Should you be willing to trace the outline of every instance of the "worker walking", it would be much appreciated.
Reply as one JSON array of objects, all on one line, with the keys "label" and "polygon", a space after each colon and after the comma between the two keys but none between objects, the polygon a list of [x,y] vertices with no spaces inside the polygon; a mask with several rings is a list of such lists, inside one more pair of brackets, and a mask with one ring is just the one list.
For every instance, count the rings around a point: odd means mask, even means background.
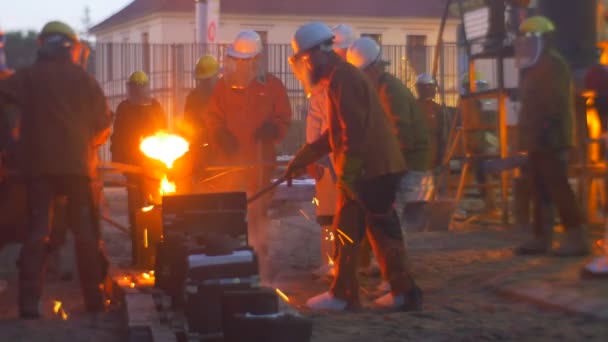
[{"label": "worker walking", "polygon": [[566,61],[553,45],[552,36],[555,31],[554,23],[542,15],[526,19],[520,26],[521,37],[516,41],[516,60],[521,71],[520,85],[521,103],[520,116],[520,148],[528,154],[527,171],[532,180],[534,196],[533,221],[534,237],[515,251],[520,254],[542,254],[550,251],[552,244],[553,226],[544,221],[552,219],[552,214],[545,209],[552,204],[556,207],[565,230],[563,238],[552,252],[557,256],[575,256],[586,255],[588,251],[581,209],[568,182],[567,165],[567,152],[574,144],[574,93],[571,73]]},{"label": "worker walking", "polygon": [[395,204],[405,238],[406,229],[419,230],[424,229],[424,211],[426,203],[431,199],[434,183],[432,169],[431,138],[426,117],[419,108],[415,98],[409,89],[396,77],[385,71],[386,62],[382,60],[380,47],[377,42],[368,37],[363,37],[354,42],[348,50],[347,58],[349,62],[364,72],[376,88],[384,111],[388,116],[401,148],[401,152],[408,168],[408,171],[401,181]]},{"label": "worker walking", "polygon": [[[128,98],[120,103],[117,108],[111,140],[112,161],[146,168],[148,159],[140,150],[141,139],[153,135],[159,131],[167,129],[167,120],[164,112],[159,102],[150,96],[149,77],[142,71],[135,71],[129,78],[127,84]],[[136,260],[136,250],[137,244],[135,224],[136,215],[146,204],[146,200],[152,195],[156,195],[157,187],[146,186],[143,175],[130,173],[126,175],[128,185],[127,190],[129,223],[132,234],[132,245],[133,261]]]},{"label": "worker walking", "polygon": [[332,47],[334,35],[329,27],[319,22],[302,25],[296,32],[292,41],[294,56],[290,57],[290,62],[296,74],[305,75],[311,84],[327,83],[329,103],[329,128],[315,142],[305,145],[289,164],[285,176],[291,179],[307,166],[332,151],[337,177],[338,200],[334,227],[339,239],[336,275],[330,290],[307,301],[307,307],[318,310],[343,310],[359,306],[359,287],[357,273],[359,246],[363,236],[367,234],[383,274],[391,286],[391,292],[375,301],[378,306],[409,310],[421,308],[422,293],[415,283],[405,262],[405,251],[398,218],[393,207],[396,188],[406,168],[396,137],[392,133],[391,125],[383,110],[376,91],[363,73],[350,64],[340,59]]},{"label": "worker walking", "polygon": [[92,181],[95,177],[97,148],[107,140],[111,123],[111,116],[103,93],[97,82],[80,65],[87,49],[79,40],[73,29],[61,22],[49,22],[42,30],[38,38],[39,46],[37,60],[33,65],[20,70],[12,77],[0,83],[0,97],[18,106],[21,114],[20,157],[20,167],[26,183],[28,210],[28,233],[19,259],[19,306],[21,318],[40,318],[40,305],[51,218],[50,211],[55,198],[60,195],[66,195],[69,225],[74,233],[81,286],[87,311],[98,312],[104,309],[104,297],[102,291],[102,284],[106,274],[107,263],[102,251],[97,210],[92,189]]},{"label": "worker walking", "polygon": [[[251,195],[269,185],[275,166],[277,155],[276,146],[284,140],[291,122],[291,108],[286,89],[281,80],[267,72],[264,64],[263,49],[260,36],[253,30],[245,30],[238,33],[234,41],[228,48],[225,60],[223,77],[218,81],[209,105],[206,126],[210,136],[209,147],[214,155],[214,161],[218,166],[231,167],[233,172],[229,173],[217,178],[217,182],[209,184],[213,191],[244,191]],[[272,197],[267,195],[249,205],[249,236],[251,244],[264,259],[266,251],[266,213]]]}]

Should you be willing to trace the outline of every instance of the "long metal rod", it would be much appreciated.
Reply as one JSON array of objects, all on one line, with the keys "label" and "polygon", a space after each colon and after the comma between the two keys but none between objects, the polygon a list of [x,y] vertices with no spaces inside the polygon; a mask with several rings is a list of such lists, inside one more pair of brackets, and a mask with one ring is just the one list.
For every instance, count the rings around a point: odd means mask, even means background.
[{"label": "long metal rod", "polygon": [[281,177],[268,186],[264,188],[257,193],[253,195],[249,198],[247,199],[247,203],[250,204],[254,202],[268,193],[287,180],[285,177]]}]

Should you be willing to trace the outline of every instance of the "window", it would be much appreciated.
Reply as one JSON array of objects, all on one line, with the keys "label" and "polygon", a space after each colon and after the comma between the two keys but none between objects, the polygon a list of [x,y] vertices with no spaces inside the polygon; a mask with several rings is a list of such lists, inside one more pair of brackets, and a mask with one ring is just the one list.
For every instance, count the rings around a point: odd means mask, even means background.
[{"label": "window", "polygon": [[427,71],[427,56],[426,35],[407,35],[406,39],[407,53],[407,57],[411,65],[414,69],[417,75]]},{"label": "window", "polygon": [[365,33],[361,34],[361,37],[368,37],[374,40],[379,44],[381,45],[382,43],[382,35],[380,34]]}]

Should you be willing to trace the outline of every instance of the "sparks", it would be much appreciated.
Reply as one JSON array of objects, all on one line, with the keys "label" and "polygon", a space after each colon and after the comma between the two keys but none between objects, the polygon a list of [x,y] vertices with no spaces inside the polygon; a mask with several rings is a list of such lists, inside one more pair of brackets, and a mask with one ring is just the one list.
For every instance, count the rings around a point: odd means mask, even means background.
[{"label": "sparks", "polygon": [[334,261],[332,257],[328,254],[327,255],[328,261],[328,265],[333,266],[334,266]]},{"label": "sparks", "polygon": [[290,301],[289,297],[285,294],[279,289],[278,288],[276,289],[275,290],[278,296],[281,297],[285,302],[289,303]]},{"label": "sparks", "polygon": [[154,276],[155,272],[156,271],[152,270],[148,272],[151,276]]},{"label": "sparks", "polygon": [[319,202],[318,198],[314,197],[312,200],[312,203],[316,205],[317,207],[319,206]]},{"label": "sparks", "polygon": [[150,136],[143,139],[140,145],[140,150],[147,156],[153,159],[163,162],[169,169],[173,167],[173,163],[189,151],[189,142],[179,135],[169,134],[165,132],[157,132],[154,136]]},{"label": "sparks", "polygon": [[54,314],[60,316],[62,320],[66,320],[68,319],[68,315],[64,309],[63,310],[62,302],[58,301],[54,301],[53,310]]},{"label": "sparks", "polygon": [[144,230],[144,248],[148,249],[147,248],[149,247],[148,242],[148,230],[146,227]]},{"label": "sparks", "polygon": [[341,235],[338,235],[338,237],[342,245],[345,245],[344,241]]},{"label": "sparks", "polygon": [[307,216],[306,212],[303,211],[305,210],[300,209],[300,211],[299,212],[304,216],[306,220],[311,221],[312,221],[308,215]]},{"label": "sparks", "polygon": [[142,272],[142,277],[145,279],[149,279],[151,278],[150,274],[149,274],[145,272],[143,274]]},{"label": "sparks", "polygon": [[54,314],[58,314],[62,306],[62,302],[58,301],[54,301],[54,303],[53,310]]},{"label": "sparks", "polygon": [[144,212],[149,212],[153,210],[154,209],[154,205],[149,205],[151,206],[144,207],[141,209],[143,213]]},{"label": "sparks", "polygon": [[338,228],[337,227],[337,232],[346,239],[352,244],[355,242],[348,236],[348,235]]}]

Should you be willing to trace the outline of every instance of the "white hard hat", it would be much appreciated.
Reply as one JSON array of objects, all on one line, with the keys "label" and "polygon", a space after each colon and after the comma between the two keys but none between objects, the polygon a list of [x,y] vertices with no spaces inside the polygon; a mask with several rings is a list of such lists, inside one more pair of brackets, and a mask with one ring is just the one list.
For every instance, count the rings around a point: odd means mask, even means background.
[{"label": "white hard hat", "polygon": [[381,52],[379,44],[371,38],[367,37],[363,37],[358,39],[348,48],[347,55],[347,61],[355,66],[360,69],[365,69],[380,58]]},{"label": "white hard hat", "polygon": [[431,84],[429,85],[435,84],[435,81],[433,77],[428,73],[423,73],[419,75],[418,76],[416,80],[416,84]]},{"label": "white hard hat", "polygon": [[261,39],[258,33],[252,30],[243,30],[238,33],[232,45],[230,45],[227,51],[227,55],[235,58],[244,59],[252,58],[260,54],[263,50],[262,43]]},{"label": "white hard hat", "polygon": [[334,35],[328,26],[320,22],[311,22],[299,27],[292,39],[292,49],[296,55],[311,49],[323,43],[333,39]]},{"label": "white hard hat", "polygon": [[340,24],[333,27],[332,31],[335,37],[334,44],[334,48],[339,49],[347,49],[357,38],[353,29],[350,25]]}]

